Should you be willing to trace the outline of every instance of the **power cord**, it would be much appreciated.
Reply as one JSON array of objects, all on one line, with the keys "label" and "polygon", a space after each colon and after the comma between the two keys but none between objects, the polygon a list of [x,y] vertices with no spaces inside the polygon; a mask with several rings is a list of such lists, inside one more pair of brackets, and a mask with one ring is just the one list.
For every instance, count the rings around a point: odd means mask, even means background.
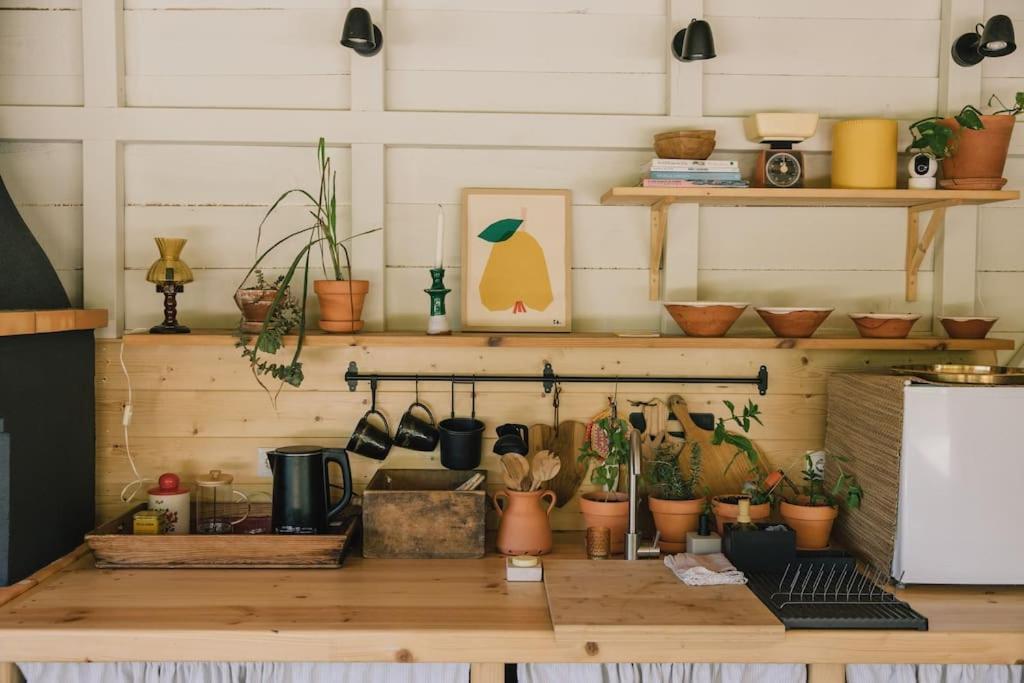
[{"label": "power cord", "polygon": [[124,359],[125,340],[123,335],[119,353],[120,365],[127,384],[128,398],[123,410],[122,419],[124,446],[130,467],[135,478],[123,487],[120,493],[121,502],[131,503],[146,483],[156,483],[155,479],[142,477],[137,467],[131,452],[128,433],[133,415],[133,392],[130,375],[126,366]]}]

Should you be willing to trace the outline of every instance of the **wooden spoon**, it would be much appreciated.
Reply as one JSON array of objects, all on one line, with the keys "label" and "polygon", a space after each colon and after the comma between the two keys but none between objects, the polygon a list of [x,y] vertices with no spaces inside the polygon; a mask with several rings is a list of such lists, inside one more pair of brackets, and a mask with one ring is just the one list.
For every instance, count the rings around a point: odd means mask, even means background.
[{"label": "wooden spoon", "polygon": [[510,489],[518,491],[526,491],[525,482],[530,474],[530,465],[526,458],[521,455],[514,453],[508,453],[502,456],[501,461],[506,483]]},{"label": "wooden spoon", "polygon": [[530,490],[538,490],[542,484],[554,478],[558,473],[561,467],[561,461],[548,450],[542,450],[535,454],[532,465],[532,474],[533,482]]}]

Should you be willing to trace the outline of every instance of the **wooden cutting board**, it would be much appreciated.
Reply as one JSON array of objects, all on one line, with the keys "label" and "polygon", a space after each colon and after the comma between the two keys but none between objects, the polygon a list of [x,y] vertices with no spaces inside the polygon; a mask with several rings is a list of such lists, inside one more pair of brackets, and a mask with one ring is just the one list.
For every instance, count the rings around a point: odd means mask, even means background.
[{"label": "wooden cutting board", "polygon": [[724,636],[736,636],[738,645],[750,638],[772,641],[782,639],[785,631],[783,625],[745,585],[691,587],[684,584],[659,560],[624,561],[620,560],[544,560],[544,577],[549,609],[556,636],[559,640],[592,639],[596,636],[645,640],[677,636],[690,640],[702,637],[719,640]]}]

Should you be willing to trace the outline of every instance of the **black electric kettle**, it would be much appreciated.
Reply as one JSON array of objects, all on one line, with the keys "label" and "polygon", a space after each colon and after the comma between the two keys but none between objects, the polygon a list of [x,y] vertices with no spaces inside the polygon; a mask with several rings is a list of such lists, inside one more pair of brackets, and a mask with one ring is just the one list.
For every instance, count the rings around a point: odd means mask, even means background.
[{"label": "black electric kettle", "polygon": [[[276,534],[319,534],[327,532],[329,520],[336,515],[350,502],[352,495],[352,477],[347,452],[343,450],[301,445],[279,448],[267,454],[273,476],[271,529]],[[330,482],[327,469],[331,461],[341,468],[344,492],[341,498],[334,506],[330,507]]]}]

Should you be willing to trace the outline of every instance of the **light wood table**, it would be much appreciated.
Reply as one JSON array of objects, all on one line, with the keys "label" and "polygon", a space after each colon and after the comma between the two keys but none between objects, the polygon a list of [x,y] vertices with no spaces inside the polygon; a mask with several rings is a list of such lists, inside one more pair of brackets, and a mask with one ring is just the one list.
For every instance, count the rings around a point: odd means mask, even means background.
[{"label": "light wood table", "polygon": [[[649,629],[636,639],[607,631],[554,633],[543,583],[505,583],[502,559],[435,561],[366,560],[353,556],[342,570],[106,570],[95,569],[92,556],[87,553],[50,568],[18,588],[0,589],[0,638],[0,661],[205,661],[471,662],[474,681],[501,681],[503,662],[727,662],[808,663],[814,683],[842,680],[844,663],[1024,663],[1024,588],[910,587],[899,595],[930,619],[930,631],[789,631],[772,638],[751,637],[749,625],[738,624],[734,634],[719,625],[712,634],[692,638],[672,629],[664,633]],[[557,534],[559,557],[579,557],[580,534]],[[596,599],[609,589],[589,577]],[[11,666],[0,668],[0,681],[11,680]],[[760,624],[764,614],[751,616]]]}]

